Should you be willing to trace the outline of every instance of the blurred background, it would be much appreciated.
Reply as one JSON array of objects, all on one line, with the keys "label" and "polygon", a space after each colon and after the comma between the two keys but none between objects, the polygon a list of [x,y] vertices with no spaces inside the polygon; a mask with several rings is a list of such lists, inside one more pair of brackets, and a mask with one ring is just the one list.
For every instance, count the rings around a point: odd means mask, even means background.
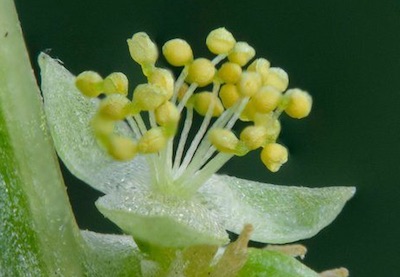
[{"label": "blurred background", "polygon": [[[255,1],[203,0],[199,1],[183,0],[168,1],[122,0],[107,1],[85,0],[56,1],[52,0],[25,1],[15,0],[34,68],[38,74],[36,58],[40,51],[46,50],[64,62],[66,67],[75,74],[88,69],[97,71],[103,75],[116,71],[125,72],[133,84],[144,80],[138,67],[130,58],[125,40],[138,31],[146,31],[160,46],[169,39],[179,37],[186,39],[192,46],[196,56],[211,57],[205,46],[205,38],[210,30],[224,25],[237,39],[246,41],[257,50],[257,56],[267,58],[275,66],[284,68],[289,73],[290,87],[299,87],[310,92],[315,100],[312,115],[302,120],[294,120],[284,116],[282,120],[283,129],[280,141],[290,149],[290,161],[276,174],[267,171],[261,162],[257,151],[243,157],[232,159],[220,172],[239,177],[277,184],[317,187],[336,185],[357,186],[357,193],[334,222],[315,237],[302,242],[310,249],[304,263],[318,271],[341,266],[347,267],[353,276],[398,276],[400,269],[399,253],[400,241],[400,162],[400,0],[333,0],[329,1],[261,0]],[[96,211],[93,203],[101,194],[74,178],[63,168],[73,208],[80,228],[102,232],[120,232],[117,228]]]}]

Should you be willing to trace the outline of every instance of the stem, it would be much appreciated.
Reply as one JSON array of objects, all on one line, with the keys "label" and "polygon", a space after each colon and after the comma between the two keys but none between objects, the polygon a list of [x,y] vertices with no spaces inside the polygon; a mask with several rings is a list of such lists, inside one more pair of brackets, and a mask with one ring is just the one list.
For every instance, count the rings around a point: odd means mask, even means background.
[{"label": "stem", "polygon": [[[0,275],[10,273],[25,275],[32,270],[41,271],[40,275],[53,276],[83,276],[82,238],[74,218],[68,199],[51,139],[46,127],[39,90],[33,75],[13,1],[9,0],[0,0],[0,145],[0,155],[1,159],[0,168],[0,242],[1,249]],[[8,236],[24,236],[26,232],[31,232],[30,241],[20,241],[18,245],[14,245],[12,239]],[[35,270],[29,262],[23,273],[21,266],[27,260],[37,260]],[[24,218],[14,218],[15,214],[26,213]],[[24,249],[35,249],[25,256]],[[15,210],[6,210],[12,203]],[[7,213],[12,220],[14,222],[7,221]],[[22,229],[23,224],[27,229]]]}]

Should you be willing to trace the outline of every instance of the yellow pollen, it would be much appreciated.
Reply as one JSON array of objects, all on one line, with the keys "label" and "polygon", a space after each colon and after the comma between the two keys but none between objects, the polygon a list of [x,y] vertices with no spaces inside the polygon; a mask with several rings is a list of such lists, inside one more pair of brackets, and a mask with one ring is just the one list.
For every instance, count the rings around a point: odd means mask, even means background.
[{"label": "yellow pollen", "polygon": [[101,76],[97,73],[92,71],[84,71],[77,76],[75,82],[76,86],[84,96],[91,97],[91,98],[99,96],[103,91],[103,80]]},{"label": "yellow pollen", "polygon": [[125,74],[124,74],[120,72],[114,72],[109,75],[105,78],[103,83],[104,93],[109,94],[115,93],[117,94],[121,94],[125,96],[128,94],[128,80]]},{"label": "yellow pollen", "polygon": [[198,58],[193,61],[192,64],[190,64],[188,72],[187,81],[191,83],[195,83],[200,87],[206,86],[206,85],[210,84],[213,80],[216,70],[214,66],[211,62],[210,60],[203,58]]},{"label": "yellow pollen", "polygon": [[192,50],[190,46],[185,40],[179,39],[172,39],[165,43],[163,47],[162,46],[162,51],[164,56],[168,62],[169,63],[174,66],[183,66],[189,64],[193,59],[193,54]]},{"label": "yellow pollen", "polygon": [[236,41],[232,34],[224,28],[219,28],[210,32],[206,39],[206,44],[211,53],[217,54],[225,54],[232,50],[232,49],[235,45]]}]

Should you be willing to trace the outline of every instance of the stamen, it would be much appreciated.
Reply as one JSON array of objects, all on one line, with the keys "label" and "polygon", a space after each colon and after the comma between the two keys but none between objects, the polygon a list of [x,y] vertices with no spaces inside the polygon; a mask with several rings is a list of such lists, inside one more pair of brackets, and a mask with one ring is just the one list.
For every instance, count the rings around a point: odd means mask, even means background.
[{"label": "stamen", "polygon": [[177,175],[176,173],[181,163],[181,161],[185,145],[189,134],[193,119],[193,109],[192,107],[188,107],[186,111],[186,117],[183,129],[180,138],[178,145],[178,146],[175,157],[174,164],[173,168],[174,176],[178,176]]},{"label": "stamen", "polygon": [[[208,109],[206,113],[202,123],[185,156],[184,160],[177,173],[178,176],[181,175],[184,170],[185,170],[192,159],[193,158],[193,154],[195,153],[200,142],[206,132],[212,117],[214,115],[215,111],[216,102],[212,100],[208,107]],[[213,95],[215,94],[210,94]]]},{"label": "stamen", "polygon": [[[138,85],[134,88],[132,102],[126,98],[128,91],[128,80],[125,75],[119,72],[112,73],[103,80],[99,74],[88,70],[82,73],[76,78],[76,85],[81,92],[88,97],[98,97],[101,93],[107,96],[100,101],[99,109],[91,123],[97,139],[115,159],[123,161],[131,159],[138,154],[145,155],[151,171],[153,187],[161,191],[174,193],[180,189],[183,195],[191,196],[234,155],[241,156],[262,146],[261,160],[270,171],[275,172],[287,161],[288,154],[286,148],[276,142],[281,129],[279,117],[283,111],[292,118],[303,118],[309,114],[313,101],[307,92],[297,89],[292,89],[283,94],[287,87],[289,80],[286,72],[279,68],[270,67],[269,61],[263,58],[256,59],[246,69],[242,68],[255,56],[255,49],[245,42],[237,42],[230,32],[223,28],[218,28],[207,35],[206,44],[210,51],[217,55],[211,60],[200,58],[194,58],[192,49],[186,41],[179,39],[172,39],[164,44],[161,51],[171,66],[184,67],[175,82],[173,76],[169,70],[157,67],[158,50],[155,44],[146,33],[137,33],[127,42],[132,59],[140,65],[143,73],[147,78],[147,83]],[[117,121],[126,121],[136,137],[132,138],[122,137],[116,134],[115,126]],[[174,137],[179,129],[180,114],[186,107],[186,115],[183,127],[174,153]],[[238,139],[234,134],[233,129],[238,119],[250,123],[240,134]],[[204,118],[198,130],[193,129],[193,109]],[[213,83],[212,91],[198,91],[199,87],[206,86]],[[190,132],[196,132],[189,146],[188,139]],[[212,123],[212,116],[217,119]]]}]

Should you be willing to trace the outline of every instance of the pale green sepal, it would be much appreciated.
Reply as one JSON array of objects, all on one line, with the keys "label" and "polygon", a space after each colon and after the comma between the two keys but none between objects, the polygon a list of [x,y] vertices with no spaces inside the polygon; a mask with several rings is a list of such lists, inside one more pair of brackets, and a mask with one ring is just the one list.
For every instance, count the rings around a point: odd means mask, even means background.
[{"label": "pale green sepal", "polygon": [[111,276],[122,277],[136,276],[138,277],[142,276],[141,271],[141,265],[143,258],[143,256],[138,249],[131,236],[119,235],[101,234],[89,231],[81,231],[84,240],[86,244],[86,264],[87,276],[107,277]]},{"label": "pale green sepal", "polygon": [[200,190],[211,209],[215,209],[220,217],[220,221],[228,230],[239,234],[245,224],[253,224],[254,230],[251,239],[256,241],[272,243],[287,243],[311,237],[318,233],[321,229],[330,224],[340,212],[345,204],[355,193],[355,187],[337,187],[315,188],[280,186],[241,179],[229,176],[214,175]]},{"label": "pale green sepal", "polygon": [[187,200],[173,196],[136,189],[125,193],[117,193],[109,194],[100,198],[96,203],[97,208],[108,218],[116,224],[127,233],[132,235],[135,239],[162,247],[183,247],[200,244],[215,245],[222,245],[229,242],[227,234],[224,228],[219,223],[217,216],[200,203],[195,200]]},{"label": "pale green sepal", "polygon": [[[98,144],[93,134],[90,126],[90,122],[97,108],[98,103],[98,99],[89,99],[82,95],[77,89],[75,85],[75,77],[61,65],[59,61],[43,53],[41,53],[38,59],[41,70],[42,84],[41,83],[45,106],[45,111],[52,137],[59,156],[71,172],[77,177],[102,192],[109,193],[115,191],[128,190],[139,185],[148,185],[150,179],[148,166],[144,157],[140,156],[129,162],[119,162],[112,159]],[[127,128],[120,127],[120,132],[129,132]]]},{"label": "pale green sepal", "polygon": [[276,277],[319,277],[319,274],[309,268],[296,259],[290,256],[274,251],[260,249],[248,248],[248,260],[240,271],[237,277],[257,277],[261,276]]}]

